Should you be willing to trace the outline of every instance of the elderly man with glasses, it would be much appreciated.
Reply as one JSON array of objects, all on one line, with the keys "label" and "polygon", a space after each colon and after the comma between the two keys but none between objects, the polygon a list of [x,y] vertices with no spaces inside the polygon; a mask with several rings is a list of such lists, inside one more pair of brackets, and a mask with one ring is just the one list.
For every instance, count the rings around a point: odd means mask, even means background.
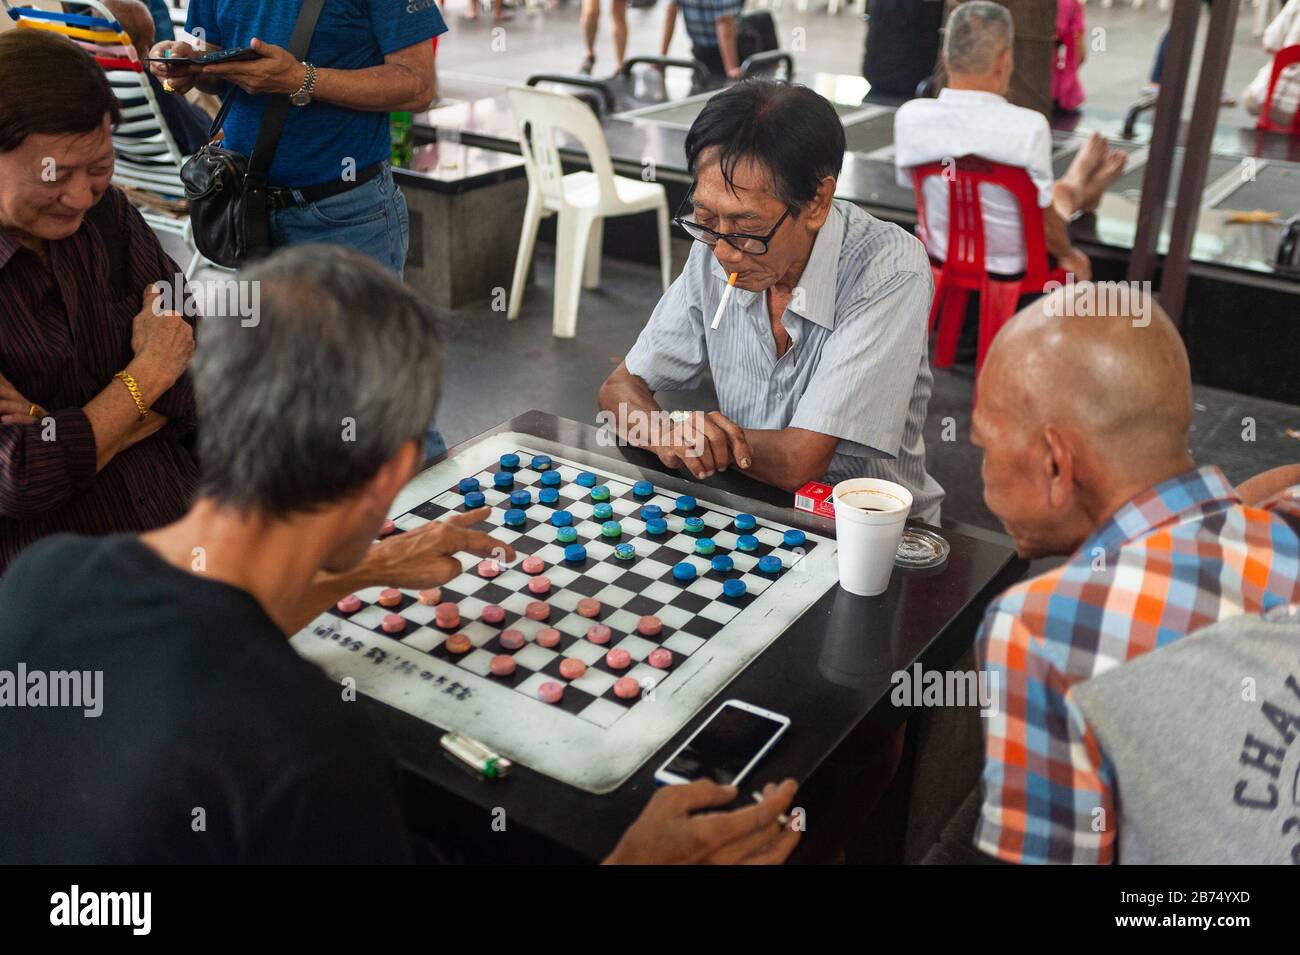
[{"label": "elderly man with glasses", "polygon": [[[845,132],[832,104],[806,87],[748,80],[712,98],[694,123],[685,142],[694,188],[676,222],[697,240],[681,275],[661,299],[633,348],[600,389],[602,417],[626,442],[653,451],[669,467],[684,467],[697,479],[731,468],[792,492],[810,481],[836,482],[855,477],[882,477],[906,486],[914,495],[913,517],[937,524],[944,491],[926,471],[923,428],[933,381],[927,359],[927,322],[933,291],[928,257],[918,240],[897,226],[879,221],[850,203],[833,199],[845,148]],[[665,411],[654,394],[696,389],[711,375],[720,411]]]}]

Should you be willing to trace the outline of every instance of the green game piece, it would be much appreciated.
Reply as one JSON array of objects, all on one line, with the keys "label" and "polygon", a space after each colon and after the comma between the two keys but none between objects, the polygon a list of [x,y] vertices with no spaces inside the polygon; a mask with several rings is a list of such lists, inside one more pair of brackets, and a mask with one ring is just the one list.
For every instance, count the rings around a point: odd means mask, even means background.
[{"label": "green game piece", "polygon": [[696,553],[703,556],[707,556],[713,554],[716,548],[715,542],[711,539],[705,538],[696,539],[694,549]]},{"label": "green game piece", "polygon": [[614,547],[614,555],[617,559],[624,560],[631,560],[635,558],[636,554],[635,549],[631,543],[620,543]]},{"label": "green game piece", "polygon": [[565,526],[557,529],[556,538],[557,542],[566,544],[575,542],[577,538],[577,532],[575,528],[571,526]]},{"label": "green game piece", "polygon": [[601,530],[602,536],[609,538],[615,538],[620,537],[622,532],[621,525],[618,521],[611,520],[603,523]]},{"label": "green game piece", "polygon": [[610,497],[610,493],[608,487],[604,485],[599,485],[592,488],[591,495],[591,499],[597,502],[608,501]]}]

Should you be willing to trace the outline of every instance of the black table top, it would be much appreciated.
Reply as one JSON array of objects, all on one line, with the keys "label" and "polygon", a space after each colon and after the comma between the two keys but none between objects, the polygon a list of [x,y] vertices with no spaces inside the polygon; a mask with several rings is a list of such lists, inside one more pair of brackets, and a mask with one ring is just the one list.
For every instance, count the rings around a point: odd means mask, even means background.
[{"label": "black table top", "polygon": [[[655,790],[653,772],[723,699],[737,698],[790,716],[791,728],[746,783],[757,787],[790,776],[805,781],[837,746],[865,718],[889,722],[907,717],[890,705],[891,675],[919,661],[927,668],[948,666],[969,646],[987,601],[1022,576],[1024,566],[1004,536],[946,521],[941,529],[952,550],[944,566],[926,571],[895,570],[888,592],[875,598],[856,597],[834,586],[621,787],[603,797],[587,793],[518,765],[506,779],[487,783],[475,778],[440,751],[440,729],[376,701],[365,700],[395,744],[416,801],[426,810],[430,831],[455,816],[461,836],[467,827],[482,834],[494,857],[508,860],[541,844],[554,849],[551,857],[596,862],[609,852]],[[538,448],[592,464],[616,461],[622,474],[650,479],[665,489],[692,494],[826,535],[834,535],[834,522],[793,510],[790,494],[729,472],[699,483],[664,469],[655,456],[636,449],[606,446],[594,427],[532,410],[450,450],[453,456],[489,435],[511,430],[537,437]],[[503,808],[508,824],[504,833],[490,829],[491,813]],[[455,811],[429,808],[442,801],[456,804]]]},{"label": "black table top", "polygon": [[[1294,283],[1295,278],[1275,271],[1274,260],[1282,231],[1280,221],[1300,213],[1300,141],[1283,135],[1223,126],[1216,129],[1202,210],[1192,252],[1193,262],[1241,272],[1243,282],[1253,274]],[[620,77],[608,83],[615,106],[601,117],[615,171],[640,178],[651,163],[656,179],[668,183],[689,184],[684,147],[686,131],[683,121],[710,93],[696,93],[668,76],[666,83]],[[848,149],[836,196],[861,205],[876,216],[905,224],[916,221],[913,189],[897,185],[892,156],[893,107],[844,102],[844,97],[859,90],[850,77],[816,74],[803,80],[843,106],[868,110],[846,122]],[[1148,126],[1138,126],[1138,139],[1129,143],[1118,139],[1124,116],[1099,111],[1054,126],[1054,164],[1059,175],[1091,132],[1100,131],[1132,155],[1130,170],[1107,194],[1096,212],[1072,223],[1072,236],[1090,255],[1126,259],[1135,238]],[[453,76],[443,78],[448,97],[441,106],[415,117],[417,138],[432,139],[439,130],[452,130],[466,143],[512,152],[518,151],[518,132],[501,83]],[[1277,223],[1233,223],[1234,214],[1258,209],[1280,213]],[[581,151],[567,150],[566,162],[585,167],[587,161]],[[1165,252],[1172,215],[1166,215],[1159,250]]]}]

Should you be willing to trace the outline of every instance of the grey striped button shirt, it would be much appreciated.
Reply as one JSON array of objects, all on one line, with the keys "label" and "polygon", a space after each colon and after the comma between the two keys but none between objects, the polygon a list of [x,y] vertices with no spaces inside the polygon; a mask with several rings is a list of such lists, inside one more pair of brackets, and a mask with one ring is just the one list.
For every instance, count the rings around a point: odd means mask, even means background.
[{"label": "grey striped button shirt", "polygon": [[905,485],[915,497],[911,516],[937,524],[944,491],[926,471],[923,429],[933,382],[927,359],[927,326],[933,286],[929,260],[920,242],[898,226],[878,221],[851,203],[835,199],[791,302],[780,319],[792,342],[785,355],[778,359],[764,295],[736,288],[718,330],[708,328],[728,280],[709,247],[695,242],[684,270],[661,299],[625,361],[630,372],[643,379],[653,391],[699,388],[706,371],[711,373],[722,413],[743,427],[758,429],[802,428],[840,438],[824,481],[830,484],[853,477],[877,477]]}]

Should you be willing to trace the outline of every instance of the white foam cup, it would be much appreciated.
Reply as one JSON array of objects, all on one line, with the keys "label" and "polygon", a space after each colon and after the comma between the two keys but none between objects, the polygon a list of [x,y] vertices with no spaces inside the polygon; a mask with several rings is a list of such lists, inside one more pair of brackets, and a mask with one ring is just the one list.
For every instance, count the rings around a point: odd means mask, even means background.
[{"label": "white foam cup", "polygon": [[[913,500],[911,492],[901,485],[881,479],[859,478],[843,481],[835,485],[832,492],[835,513],[840,583],[845,590],[861,596],[875,596],[887,589],[897,550]],[[880,509],[867,511],[862,505]]]}]

